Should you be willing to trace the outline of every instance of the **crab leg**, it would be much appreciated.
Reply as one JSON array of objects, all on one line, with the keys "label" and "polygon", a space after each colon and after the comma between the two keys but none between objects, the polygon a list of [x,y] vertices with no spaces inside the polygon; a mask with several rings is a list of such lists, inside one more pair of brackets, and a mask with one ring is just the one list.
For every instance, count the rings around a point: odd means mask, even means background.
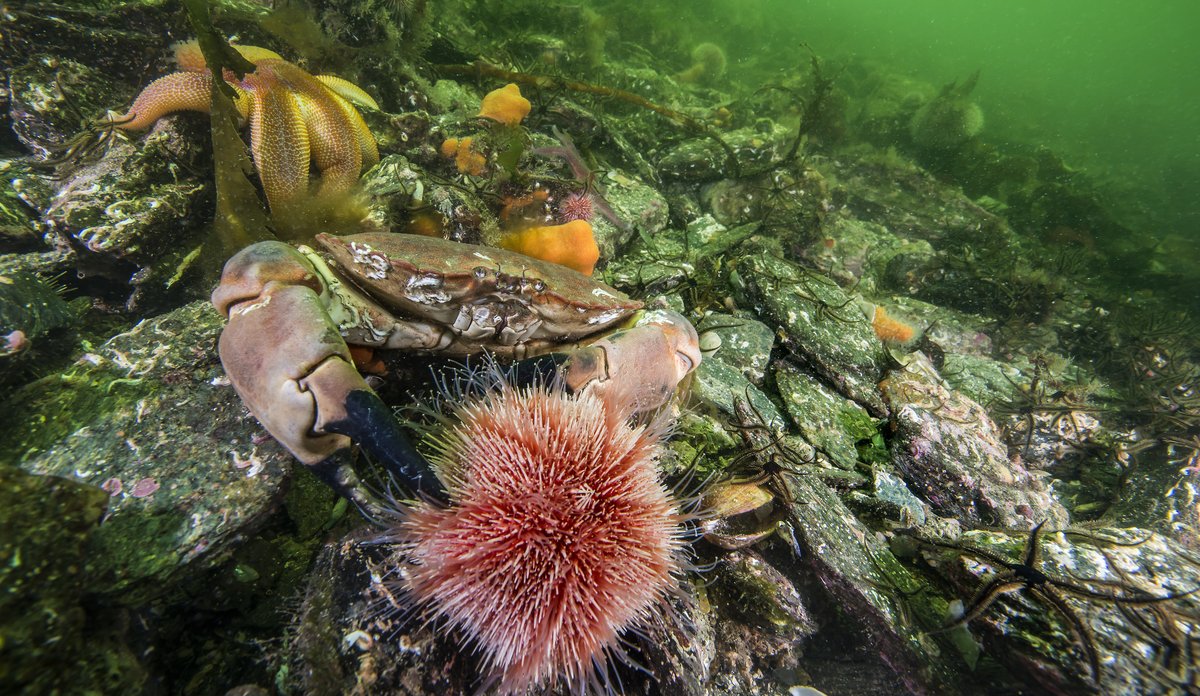
[{"label": "crab leg", "polygon": [[612,413],[625,417],[655,410],[667,403],[680,383],[701,363],[698,335],[689,322],[677,312],[656,310],[642,312],[632,326],[607,335],[566,355],[554,354],[523,361],[517,377],[555,371],[570,392],[592,391],[603,400]]},{"label": "crab leg", "polygon": [[256,417],[277,440],[339,492],[361,505],[365,503],[344,457],[336,456],[356,441],[386,465],[394,477],[414,492],[437,497],[444,495],[426,460],[414,449],[389,410],[356,371],[348,349],[327,311],[333,295],[309,261],[289,245],[271,241],[254,244],[227,261],[212,303],[230,319],[219,340],[220,358],[235,389]]}]

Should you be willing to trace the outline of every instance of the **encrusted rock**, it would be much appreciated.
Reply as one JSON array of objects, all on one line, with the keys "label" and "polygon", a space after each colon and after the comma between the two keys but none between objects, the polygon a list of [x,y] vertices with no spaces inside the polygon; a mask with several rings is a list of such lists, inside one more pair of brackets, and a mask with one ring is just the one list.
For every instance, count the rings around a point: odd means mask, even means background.
[{"label": "encrusted rock", "polygon": [[[98,275],[155,294],[151,303],[175,283],[186,266],[199,253],[205,215],[209,215],[211,189],[207,184],[187,178],[183,165],[198,167],[196,142],[178,130],[178,124],[171,123],[157,128],[140,143],[118,142],[97,161],[83,166],[66,179],[47,209],[42,212],[50,233],[77,251],[80,275]],[[130,302],[146,299],[136,291]]]},{"label": "encrusted rock", "polygon": [[987,525],[1025,530],[1047,519],[1053,526],[1067,523],[1067,513],[1041,479],[1025,469],[1019,460],[1011,459],[999,430],[982,407],[962,394],[943,387],[938,373],[923,355],[916,353],[904,368],[892,372],[880,385],[891,410],[893,460],[908,485],[940,515],[952,517],[972,526]]},{"label": "encrusted rock", "polygon": [[[745,377],[757,385],[761,385],[769,361],[775,338],[771,329],[764,324],[753,319],[718,313],[709,313],[695,326],[701,335],[701,348],[705,353],[705,358],[720,361],[742,372]],[[705,335],[716,337],[707,339],[707,349]],[[718,345],[712,345],[715,339]]]},{"label": "encrusted rock", "polygon": [[30,57],[25,64],[14,69],[9,77],[12,90],[10,114],[13,121],[13,129],[20,141],[30,150],[43,155],[51,154],[50,148],[64,143],[86,128],[88,119],[99,119],[109,107],[114,108],[128,97],[121,88],[102,72],[88,65],[46,54]]},{"label": "encrusted rock", "polygon": [[[1200,602],[1190,593],[1200,586],[1200,572],[1190,554],[1168,538],[1140,529],[1095,528],[1086,531],[1041,533],[1036,569],[1061,584],[1046,585],[1040,597],[1023,588],[1002,595],[965,628],[983,642],[984,654],[998,661],[1040,691],[1058,693],[1133,694],[1189,694],[1194,688],[1195,664],[1186,645],[1200,628],[1197,619]],[[970,530],[952,544],[968,549],[932,548],[924,553],[938,571],[954,583],[965,602],[1005,568],[969,550],[974,548],[1017,565],[1024,562],[1030,535]],[[1052,593],[1081,623],[1082,632],[1076,632],[1061,611],[1043,597]],[[1092,675],[1088,657],[1089,645],[1095,649],[1100,673]],[[1178,599],[1143,604],[1136,600],[1181,595]],[[1125,596],[1127,603],[1102,597]]]},{"label": "encrusted rock", "polygon": [[855,299],[826,277],[786,261],[773,253],[768,246],[747,244],[743,255],[736,259],[734,287],[746,303],[754,306],[767,322],[778,327],[785,335],[784,342],[794,359],[810,368],[842,394],[864,406],[874,416],[886,415],[886,408],[876,386],[887,360],[882,345]]},{"label": "encrusted rock", "polygon": [[81,599],[91,588],[85,568],[89,538],[95,534],[109,497],[100,489],[60,477],[31,475],[6,464],[0,466],[0,587],[5,588],[0,594],[0,691],[7,693],[76,693],[82,683],[114,693],[141,691],[140,676],[135,670],[125,671],[121,651],[88,633],[87,618]]},{"label": "encrusted rock", "polygon": [[956,684],[961,663],[922,627],[937,627],[944,609],[925,592],[921,581],[897,561],[883,541],[861,523],[831,490],[811,476],[792,477],[797,504],[793,506],[796,535],[803,550],[800,573],[817,580],[841,612],[854,617],[854,630],[895,673],[907,691],[914,694],[962,693],[962,684]]},{"label": "encrusted rock", "polygon": [[0,263],[0,384],[6,382],[16,374],[18,366],[31,354],[35,344],[40,343],[48,334],[73,322],[78,316],[77,308],[70,304],[62,297],[60,288],[27,271],[16,269],[7,272]]},{"label": "encrusted rock", "polygon": [[861,292],[870,293],[886,289],[909,292],[918,280],[919,273],[934,260],[934,252],[928,241],[906,239],[893,233],[881,224],[860,220],[844,212],[827,217],[819,239],[796,250],[806,261],[820,268],[827,268],[841,282],[848,285],[857,283]]},{"label": "encrusted rock", "polygon": [[[727,151],[712,138],[696,138],[684,142],[676,146],[659,160],[658,166],[664,177],[695,181],[715,180],[730,175]],[[739,164],[743,169],[760,168],[780,159],[787,151],[795,137],[795,131],[767,119],[763,119],[754,126],[722,134],[722,139],[736,154]]]},{"label": "encrusted rock", "polygon": [[879,431],[876,424],[864,408],[831,390],[814,377],[787,363],[779,363],[774,371],[776,383],[788,414],[799,429],[804,439],[830,458],[838,468],[849,470],[854,469],[858,461],[856,442],[869,439]]},{"label": "encrusted rock", "polygon": [[89,539],[88,564],[92,592],[107,595],[112,601],[135,604],[178,588],[178,582],[224,560],[234,544],[274,511],[281,496],[291,458],[249,415],[225,377],[214,348],[223,320],[207,302],[197,302],[143,323],[85,355],[62,374],[50,375],[20,390],[9,399],[10,423],[0,436],[3,451],[17,452],[17,465],[29,472],[69,477],[104,489],[111,496],[106,521]]},{"label": "encrusted rock", "polygon": [[[286,687],[307,694],[339,694],[351,691],[362,694],[429,693],[473,693],[479,686],[483,668],[477,655],[460,647],[456,632],[428,623],[382,581],[394,579],[387,547],[366,543],[361,533],[325,546],[317,558],[300,610],[296,615],[280,658]],[[687,603],[679,603],[673,610],[686,625],[680,630],[652,628],[646,638],[645,652],[639,654],[650,674],[619,665],[616,670],[623,685],[630,690],[652,678],[668,693],[701,696],[706,661],[699,658],[712,655],[712,635],[705,618]]]},{"label": "encrusted rock", "polygon": [[762,629],[796,642],[815,634],[817,625],[797,590],[788,579],[754,551],[744,550],[725,555],[709,582],[709,598],[724,612]]}]

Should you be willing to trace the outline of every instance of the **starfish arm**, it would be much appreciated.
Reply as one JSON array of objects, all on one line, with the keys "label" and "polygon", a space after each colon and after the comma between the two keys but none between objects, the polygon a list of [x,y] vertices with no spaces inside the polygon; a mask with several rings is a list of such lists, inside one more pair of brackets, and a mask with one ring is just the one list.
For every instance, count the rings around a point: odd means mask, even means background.
[{"label": "starfish arm", "polygon": [[380,110],[379,104],[367,93],[356,85],[344,79],[331,75],[316,75],[315,78],[339,96],[354,105],[367,107],[374,110]]},{"label": "starfish arm", "polygon": [[[177,43],[173,46],[175,61],[181,70],[193,72],[204,72],[208,70],[206,62],[196,40]],[[232,45],[246,60],[256,64],[261,60],[270,59],[282,59],[280,55],[271,50],[259,47],[246,45]]]},{"label": "starfish arm", "polygon": [[364,171],[369,169],[379,162],[379,156],[377,144],[365,121],[355,107],[348,101],[335,93],[334,98],[351,124],[353,133],[358,143],[361,155],[361,169]]},{"label": "starfish arm", "polygon": [[[1116,583],[1100,581],[1091,581],[1103,586],[1121,590],[1121,593],[1108,593],[1096,591],[1080,585],[1048,577],[1047,581],[1054,587],[1077,596],[1100,601],[1104,601],[1131,606],[1146,606],[1176,600],[1195,593],[1195,589],[1187,592],[1164,595],[1154,595],[1135,588],[1128,588]],[[1124,593],[1131,591],[1138,594],[1130,596]]]},{"label": "starfish arm", "polygon": [[263,84],[257,79],[250,116],[251,150],[271,211],[278,212],[308,195],[310,148],[308,132],[292,96],[287,90]]},{"label": "starfish arm", "polygon": [[140,93],[118,127],[124,130],[142,130],[152,125],[159,119],[168,114],[181,111],[197,111],[209,113],[211,109],[211,93],[212,79],[209,73],[178,72],[167,75],[154,81]]},{"label": "starfish arm", "polygon": [[1030,568],[1034,568],[1038,565],[1040,553],[1040,537],[1042,529],[1047,522],[1044,520],[1033,528],[1027,541],[1024,553],[1024,565]]},{"label": "starfish arm", "polygon": [[994,553],[981,549],[961,546],[957,544],[939,541],[938,540],[915,537],[919,543],[934,547],[956,551],[961,555],[966,554],[977,558],[996,567],[1007,567],[1011,565],[1010,561]]},{"label": "starfish arm", "polygon": [[362,151],[355,133],[355,126],[342,107],[336,94],[308,73],[285,61],[264,61],[257,72],[261,74],[268,73],[290,92],[296,109],[307,127],[308,138],[312,145],[313,163],[320,172],[321,178],[318,195],[336,194],[348,191],[357,183],[362,170]]}]

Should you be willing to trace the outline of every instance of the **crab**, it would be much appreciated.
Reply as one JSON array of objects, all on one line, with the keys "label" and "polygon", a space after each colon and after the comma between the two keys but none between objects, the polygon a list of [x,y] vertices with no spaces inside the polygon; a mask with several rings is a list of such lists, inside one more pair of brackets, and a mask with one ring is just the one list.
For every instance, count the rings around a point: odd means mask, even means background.
[{"label": "crab", "polygon": [[604,284],[564,267],[500,249],[413,235],[368,233],[345,236],[316,235],[313,248],[266,240],[243,249],[228,261],[211,301],[229,319],[217,346],[227,375],[243,401],[273,437],[336,490],[360,504],[362,497],[343,453],[355,442],[381,461],[397,480],[415,493],[440,498],[445,493],[423,457],[414,449],[392,414],[356,369],[348,344],[371,348],[405,350],[461,357],[483,353],[534,364],[534,370],[517,370],[517,374],[551,373],[571,392],[590,390],[626,417],[657,409],[669,401],[680,382],[701,363],[697,332],[685,318],[673,311],[646,311],[641,303]]}]

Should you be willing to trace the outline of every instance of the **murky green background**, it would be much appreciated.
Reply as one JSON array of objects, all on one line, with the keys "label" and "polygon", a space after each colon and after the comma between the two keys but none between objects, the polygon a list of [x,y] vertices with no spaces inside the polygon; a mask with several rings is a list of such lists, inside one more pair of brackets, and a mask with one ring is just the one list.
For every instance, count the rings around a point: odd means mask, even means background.
[{"label": "murky green background", "polygon": [[1163,1],[1133,4],[1111,0],[1065,0],[1060,2],[920,0],[898,3],[885,0],[748,0],[746,2],[696,2],[695,19],[712,36],[726,38],[729,60],[749,66],[785,67],[796,60],[796,44],[803,41],[825,56],[858,56],[935,84],[951,82],[979,69],[982,75],[975,93],[986,114],[987,138],[1053,147],[1099,176],[1118,179],[1152,197],[1157,221],[1194,229],[1200,218],[1196,192],[1200,189],[1200,45],[1196,38],[1200,8],[1192,3]]}]

